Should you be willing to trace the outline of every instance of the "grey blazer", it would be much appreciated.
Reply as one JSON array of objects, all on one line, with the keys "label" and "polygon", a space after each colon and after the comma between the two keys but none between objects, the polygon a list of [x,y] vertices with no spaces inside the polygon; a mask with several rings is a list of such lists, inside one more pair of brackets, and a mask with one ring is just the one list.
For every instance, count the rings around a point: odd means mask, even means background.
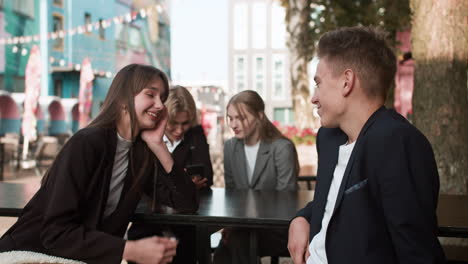
[{"label": "grey blazer", "polygon": [[244,141],[236,138],[231,138],[225,142],[224,149],[224,175],[226,188],[265,190],[297,190],[297,180],[298,170],[295,159],[296,153],[295,147],[291,141],[284,139],[278,139],[268,143],[261,141],[257,155],[256,161],[251,183],[249,183],[247,173],[247,162],[244,147]]}]

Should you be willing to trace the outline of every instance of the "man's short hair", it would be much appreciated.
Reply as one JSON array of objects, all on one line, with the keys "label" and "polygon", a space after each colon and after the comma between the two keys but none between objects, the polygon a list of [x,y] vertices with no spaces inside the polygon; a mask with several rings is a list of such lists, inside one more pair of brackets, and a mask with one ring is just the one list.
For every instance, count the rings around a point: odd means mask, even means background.
[{"label": "man's short hair", "polygon": [[393,84],[396,71],[396,58],[394,53],[387,43],[387,35],[384,31],[371,27],[355,26],[357,27],[345,27],[332,31],[326,33],[320,38],[318,46],[318,58],[325,59],[333,65],[333,72],[335,75],[340,74],[347,69],[352,69],[357,75],[366,94],[371,97],[380,97],[385,100],[388,91]]}]

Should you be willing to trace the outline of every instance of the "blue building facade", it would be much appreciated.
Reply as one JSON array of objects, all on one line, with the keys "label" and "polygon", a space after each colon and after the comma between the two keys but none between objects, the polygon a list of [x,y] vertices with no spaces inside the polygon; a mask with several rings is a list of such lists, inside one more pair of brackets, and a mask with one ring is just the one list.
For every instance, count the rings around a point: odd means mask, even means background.
[{"label": "blue building facade", "polygon": [[[130,63],[141,63],[154,65],[164,71],[170,76],[170,22],[166,0],[5,0],[0,2],[0,134],[19,132],[24,96],[24,75],[31,45],[39,45],[40,24],[45,15],[47,20],[48,56],[48,87],[47,96],[41,96],[39,109],[37,115],[39,133],[53,135],[75,132],[78,128],[78,100],[81,64],[85,58],[89,58],[94,71],[92,117],[96,116],[111,84],[112,78],[119,69]],[[40,13],[40,4],[46,3],[46,14]],[[9,109],[16,106],[17,109]]]}]

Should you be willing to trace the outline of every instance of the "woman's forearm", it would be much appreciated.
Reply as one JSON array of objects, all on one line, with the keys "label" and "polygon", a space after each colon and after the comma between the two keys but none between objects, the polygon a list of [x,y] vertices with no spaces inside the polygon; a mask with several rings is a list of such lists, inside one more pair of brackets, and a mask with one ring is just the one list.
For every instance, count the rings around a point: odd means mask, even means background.
[{"label": "woman's forearm", "polygon": [[148,146],[151,150],[154,153],[166,172],[166,173],[170,173],[172,170],[174,163],[174,161],[165,143],[163,142],[159,144],[153,143],[148,144]]}]

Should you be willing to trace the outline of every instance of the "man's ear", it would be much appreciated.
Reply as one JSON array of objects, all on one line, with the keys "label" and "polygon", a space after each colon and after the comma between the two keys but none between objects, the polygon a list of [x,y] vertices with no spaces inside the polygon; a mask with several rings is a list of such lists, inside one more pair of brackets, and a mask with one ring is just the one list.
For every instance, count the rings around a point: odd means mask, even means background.
[{"label": "man's ear", "polygon": [[349,96],[352,91],[354,88],[356,80],[356,74],[350,69],[346,69],[343,74],[343,84],[342,95],[345,97]]}]

